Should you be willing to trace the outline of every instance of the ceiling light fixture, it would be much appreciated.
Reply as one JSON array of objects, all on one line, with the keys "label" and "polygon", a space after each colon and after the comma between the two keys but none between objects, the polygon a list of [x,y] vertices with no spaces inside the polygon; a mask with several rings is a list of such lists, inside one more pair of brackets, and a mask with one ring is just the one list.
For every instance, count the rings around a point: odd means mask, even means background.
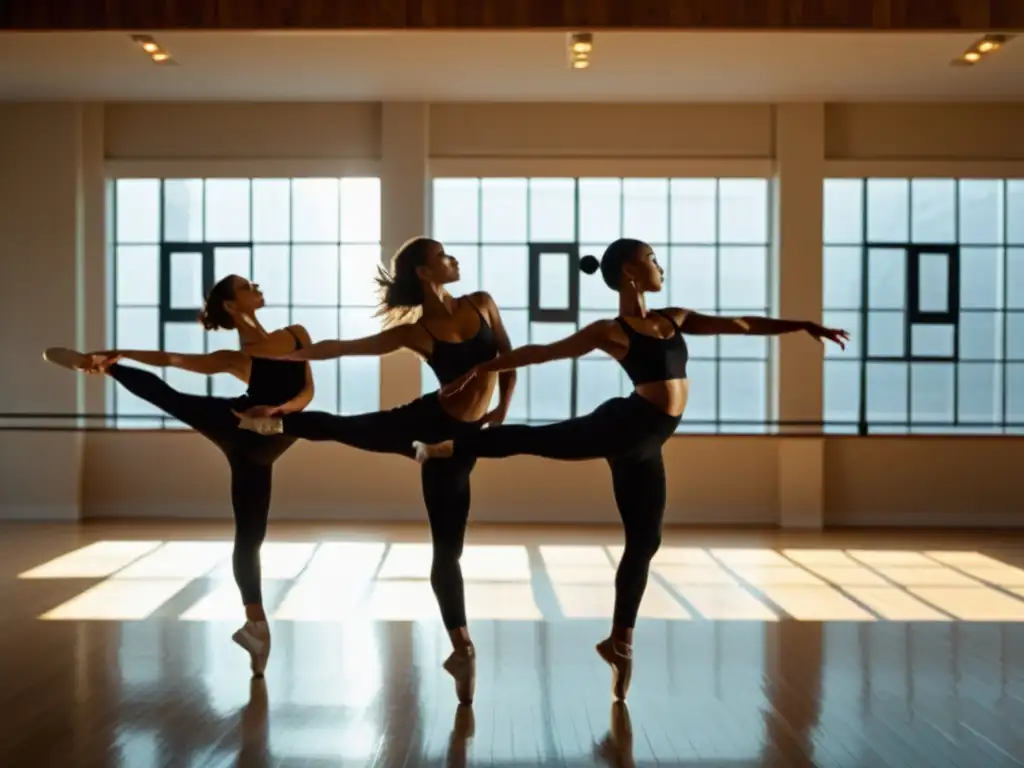
[{"label": "ceiling light fixture", "polygon": [[131,35],[132,41],[140,47],[149,55],[154,63],[161,64],[173,64],[174,62],[169,53],[164,50],[157,44],[153,38],[147,35]]},{"label": "ceiling light fixture", "polygon": [[991,54],[1001,49],[1014,36],[1002,34],[987,34],[975,42],[960,56],[950,63],[955,66],[971,66],[980,62],[985,55]]},{"label": "ceiling light fixture", "polygon": [[568,50],[570,66],[574,69],[584,69],[590,67],[590,55],[593,49],[593,37],[591,33],[581,33],[570,33]]}]

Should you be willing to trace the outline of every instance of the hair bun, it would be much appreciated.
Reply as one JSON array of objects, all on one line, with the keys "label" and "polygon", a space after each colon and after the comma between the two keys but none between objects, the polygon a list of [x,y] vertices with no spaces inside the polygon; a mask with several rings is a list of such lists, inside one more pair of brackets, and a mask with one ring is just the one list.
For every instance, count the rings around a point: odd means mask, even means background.
[{"label": "hair bun", "polygon": [[597,272],[600,266],[600,263],[598,258],[592,255],[586,255],[580,259],[580,267],[581,271],[587,274],[593,274]]}]

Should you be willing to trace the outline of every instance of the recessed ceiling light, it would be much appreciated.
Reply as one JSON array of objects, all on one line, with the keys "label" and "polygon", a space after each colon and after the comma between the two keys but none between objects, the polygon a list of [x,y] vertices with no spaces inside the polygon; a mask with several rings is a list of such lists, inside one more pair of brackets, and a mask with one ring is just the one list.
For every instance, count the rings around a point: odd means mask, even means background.
[{"label": "recessed ceiling light", "polygon": [[136,44],[145,52],[149,55],[154,63],[163,64],[173,64],[174,62],[169,53],[162,49],[158,43],[150,36],[146,35],[132,35],[131,39]]},{"label": "recessed ceiling light", "polygon": [[967,66],[975,64],[981,61],[983,57],[994,53],[1002,48],[1014,36],[1002,34],[987,34],[975,42],[959,57],[950,63],[955,66]]},{"label": "recessed ceiling light", "polygon": [[570,66],[574,69],[584,69],[590,66],[589,56],[593,50],[593,37],[591,33],[578,32],[570,34],[568,50]]},{"label": "recessed ceiling light", "polygon": [[593,48],[592,34],[588,33],[576,33],[571,36],[571,48],[574,53],[590,53]]}]

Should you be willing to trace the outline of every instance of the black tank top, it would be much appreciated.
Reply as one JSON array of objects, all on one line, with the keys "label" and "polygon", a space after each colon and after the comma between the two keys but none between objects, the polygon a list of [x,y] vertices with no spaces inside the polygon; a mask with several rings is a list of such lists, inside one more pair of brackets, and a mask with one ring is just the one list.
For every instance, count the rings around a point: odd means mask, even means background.
[{"label": "black tank top", "polygon": [[656,338],[637,331],[621,317],[615,318],[629,338],[629,348],[624,358],[619,361],[634,385],[678,379],[685,379],[688,356],[688,348],[679,326],[665,311],[653,310],[670,321],[675,331],[674,335],[665,339]]},{"label": "black tank top", "polygon": [[[250,375],[246,394],[241,398],[247,406],[268,405],[278,405],[289,401],[301,392],[305,384],[305,362],[287,361],[255,357],[251,361]],[[302,349],[303,343],[291,328],[285,328],[296,341],[295,350]]]},{"label": "black tank top", "polygon": [[479,364],[492,360],[498,355],[498,349],[493,330],[487,322],[483,315],[473,302],[466,298],[465,300],[471,305],[480,317],[480,327],[473,338],[460,342],[443,341],[436,338],[424,324],[421,325],[434,340],[432,352],[426,361],[437,377],[442,386],[453,381]]}]

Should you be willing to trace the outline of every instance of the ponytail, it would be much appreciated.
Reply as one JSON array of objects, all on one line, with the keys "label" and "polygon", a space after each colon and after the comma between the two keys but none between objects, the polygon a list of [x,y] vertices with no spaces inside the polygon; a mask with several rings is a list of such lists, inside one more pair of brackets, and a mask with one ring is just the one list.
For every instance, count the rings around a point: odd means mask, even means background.
[{"label": "ponytail", "polygon": [[376,315],[384,318],[384,326],[391,326],[407,322],[409,316],[424,303],[424,287],[417,271],[420,266],[425,266],[430,246],[436,242],[426,237],[417,237],[404,244],[396,253],[392,259],[392,268],[390,272],[382,267],[378,267],[378,273],[375,279],[379,295],[379,306]]}]

